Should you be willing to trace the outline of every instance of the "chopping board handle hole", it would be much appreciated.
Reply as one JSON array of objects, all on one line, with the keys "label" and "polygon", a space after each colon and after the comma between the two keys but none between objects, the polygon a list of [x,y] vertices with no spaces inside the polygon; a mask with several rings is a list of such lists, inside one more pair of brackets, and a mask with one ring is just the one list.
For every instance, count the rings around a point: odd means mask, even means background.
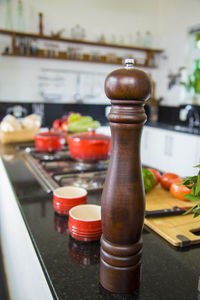
[{"label": "chopping board handle hole", "polygon": [[200,229],[194,229],[196,230],[191,230],[191,232],[195,235],[200,236]]}]

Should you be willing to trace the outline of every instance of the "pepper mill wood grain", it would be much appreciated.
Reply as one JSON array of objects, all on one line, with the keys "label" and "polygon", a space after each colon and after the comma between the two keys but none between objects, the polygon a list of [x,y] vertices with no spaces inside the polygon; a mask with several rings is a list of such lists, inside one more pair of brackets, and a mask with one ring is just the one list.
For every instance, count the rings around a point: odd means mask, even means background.
[{"label": "pepper mill wood grain", "polygon": [[126,64],[125,68],[113,71],[107,77],[105,81],[105,90],[107,97],[111,99],[112,106],[108,119],[110,123],[112,139],[112,145],[110,161],[102,196],[102,229],[103,233],[101,239],[100,283],[106,289],[112,292],[119,293],[129,293],[138,288],[140,281],[141,256],[142,252],[142,240],[141,236],[144,219],[145,199],[140,158],[140,143],[142,128],[146,118],[144,107],[145,101],[151,96],[151,84],[149,78],[145,72],[134,68],[132,59],[125,59]]}]

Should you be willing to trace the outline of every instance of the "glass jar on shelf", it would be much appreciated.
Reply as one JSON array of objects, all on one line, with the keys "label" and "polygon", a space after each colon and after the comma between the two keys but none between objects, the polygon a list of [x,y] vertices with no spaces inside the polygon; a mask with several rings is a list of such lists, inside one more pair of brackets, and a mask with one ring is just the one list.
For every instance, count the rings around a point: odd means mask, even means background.
[{"label": "glass jar on shelf", "polygon": [[25,31],[24,18],[23,5],[22,0],[18,0],[17,11],[17,16],[18,28],[16,28],[20,31]]},{"label": "glass jar on shelf", "polygon": [[13,28],[13,24],[12,13],[11,0],[6,0],[6,11],[5,24],[5,28],[9,30],[12,30]]},{"label": "glass jar on shelf", "polygon": [[143,47],[148,48],[150,48],[152,45],[152,36],[150,32],[151,31],[146,31],[143,42]]},{"label": "glass jar on shelf", "polygon": [[140,47],[142,46],[142,37],[140,31],[138,31],[136,32],[135,43],[134,41],[135,46]]}]

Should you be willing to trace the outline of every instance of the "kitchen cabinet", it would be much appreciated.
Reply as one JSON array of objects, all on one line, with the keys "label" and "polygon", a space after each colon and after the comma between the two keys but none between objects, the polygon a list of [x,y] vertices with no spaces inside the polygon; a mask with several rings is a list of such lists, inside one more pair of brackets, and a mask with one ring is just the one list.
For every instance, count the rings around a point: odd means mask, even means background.
[{"label": "kitchen cabinet", "polygon": [[[140,47],[125,45],[106,43],[75,39],[58,37],[25,32],[15,31],[0,29],[0,34],[10,35],[12,39],[11,51],[6,51],[1,55],[6,56],[25,57],[34,58],[55,59],[94,63],[114,64],[121,65],[122,57],[117,56],[117,54],[109,54],[110,50],[109,48],[126,50],[130,51],[126,54],[129,56],[131,50],[131,53],[136,52],[143,52],[145,56],[141,64],[141,58],[135,59],[135,66],[151,68],[156,68],[155,59],[155,55],[164,52],[160,49],[155,49],[144,47]],[[56,55],[51,53],[46,53],[46,51],[38,48],[37,55],[35,52],[34,54],[29,51],[26,53],[21,53],[19,47],[20,46],[16,47],[16,39],[18,38],[23,39],[30,42],[30,40],[47,40],[53,42],[57,42],[67,44],[72,49],[73,45],[77,47],[84,46],[89,46],[101,49],[102,48],[108,48],[108,55],[97,55],[97,51],[89,53],[85,53],[79,54],[78,49],[74,53],[70,53],[65,51],[60,51],[56,50]]]},{"label": "kitchen cabinet", "polygon": [[194,135],[185,133],[176,132],[171,130],[167,130],[158,128],[154,128],[149,126],[145,126],[142,137],[141,148],[141,159],[143,164],[151,167],[156,168],[163,172],[171,172],[179,174],[181,176],[188,176],[196,174],[195,165],[199,163],[200,157],[198,149],[200,145],[200,140],[198,135]]},{"label": "kitchen cabinet", "polygon": [[44,299],[49,300],[53,300],[53,297],[39,261],[30,236],[23,217],[19,208],[17,199],[7,175],[2,159],[0,158],[1,185],[0,188],[0,227],[1,249],[3,256],[4,267],[6,270],[6,278],[8,282],[8,287],[10,299],[26,299],[33,300],[37,299],[40,300]]}]

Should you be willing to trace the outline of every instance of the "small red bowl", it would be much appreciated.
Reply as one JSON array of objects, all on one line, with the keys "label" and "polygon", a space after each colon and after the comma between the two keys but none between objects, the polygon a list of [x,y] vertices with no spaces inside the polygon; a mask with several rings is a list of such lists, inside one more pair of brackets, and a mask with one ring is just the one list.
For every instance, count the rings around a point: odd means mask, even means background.
[{"label": "small red bowl", "polygon": [[68,215],[70,209],[75,206],[82,204],[86,204],[87,202],[87,190],[86,190],[82,188],[71,186],[65,186],[55,189],[53,192],[53,204],[55,212],[61,215]]},{"label": "small red bowl", "polygon": [[95,241],[99,240],[102,233],[101,220],[101,206],[97,205],[90,204],[87,204],[83,205],[79,205],[70,209],[69,214],[68,226],[70,235],[75,239],[76,239],[80,241]]}]

